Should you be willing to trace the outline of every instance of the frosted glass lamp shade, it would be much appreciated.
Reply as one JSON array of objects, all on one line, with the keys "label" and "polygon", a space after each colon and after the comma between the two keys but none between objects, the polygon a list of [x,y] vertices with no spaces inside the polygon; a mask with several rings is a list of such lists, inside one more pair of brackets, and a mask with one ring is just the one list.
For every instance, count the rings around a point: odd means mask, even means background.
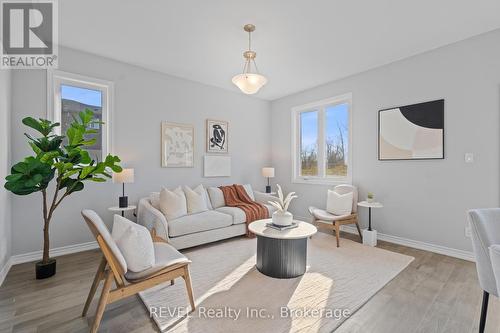
[{"label": "frosted glass lamp shade", "polygon": [[121,172],[112,174],[112,179],[114,183],[133,183],[134,181],[134,169],[130,168],[124,168]]},{"label": "frosted glass lamp shade", "polygon": [[262,168],[262,175],[263,177],[272,178],[275,176],[275,169],[271,167],[266,167]]},{"label": "frosted glass lamp shade", "polygon": [[249,73],[243,73],[233,77],[232,81],[243,93],[248,94],[254,94],[258,92],[262,86],[263,86],[267,83],[267,79],[263,76],[259,74]]}]

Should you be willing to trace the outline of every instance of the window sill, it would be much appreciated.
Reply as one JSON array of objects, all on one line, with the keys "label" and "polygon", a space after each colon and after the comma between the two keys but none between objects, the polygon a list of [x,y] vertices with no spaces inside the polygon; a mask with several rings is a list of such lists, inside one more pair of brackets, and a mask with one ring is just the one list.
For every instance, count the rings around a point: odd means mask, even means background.
[{"label": "window sill", "polygon": [[345,177],[347,178],[335,178],[331,179],[321,178],[311,178],[307,179],[301,178],[296,178],[292,179],[292,183],[300,184],[321,185],[326,185],[330,186],[333,185],[348,184],[352,184],[352,179]]}]

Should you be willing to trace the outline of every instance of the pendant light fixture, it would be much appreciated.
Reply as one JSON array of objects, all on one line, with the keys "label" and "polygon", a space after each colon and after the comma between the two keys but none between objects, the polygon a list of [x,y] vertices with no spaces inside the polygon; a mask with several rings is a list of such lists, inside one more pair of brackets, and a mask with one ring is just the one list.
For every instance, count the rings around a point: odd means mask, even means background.
[{"label": "pendant light fixture", "polygon": [[[252,24],[246,24],[243,28],[248,34],[248,41],[249,43],[248,50],[243,53],[245,60],[244,68],[242,74],[237,75],[232,78],[232,82],[245,94],[254,94],[258,92],[260,88],[266,84],[267,80],[264,76],[259,74],[255,60],[256,56],[256,52],[251,50],[251,33],[255,30],[255,26]],[[252,71],[252,63],[254,68],[254,71]]]}]

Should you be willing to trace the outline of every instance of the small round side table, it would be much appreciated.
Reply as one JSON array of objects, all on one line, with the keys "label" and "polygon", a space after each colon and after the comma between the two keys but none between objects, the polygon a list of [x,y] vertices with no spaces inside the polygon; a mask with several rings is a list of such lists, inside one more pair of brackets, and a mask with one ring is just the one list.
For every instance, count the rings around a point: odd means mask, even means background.
[{"label": "small round side table", "polygon": [[[124,216],[124,212],[127,211],[135,211],[136,207],[135,205],[130,205],[126,207],[119,207],[117,206],[109,207],[108,210],[114,212],[121,212],[121,216]],[[134,214],[135,216],[135,213]]]},{"label": "small round side table", "polygon": [[371,221],[371,209],[374,208],[383,208],[382,204],[378,202],[374,202],[362,201],[357,204],[359,207],[363,207],[368,208],[369,212],[369,222],[368,229],[364,229],[362,235],[363,233],[363,244],[371,246],[376,246],[377,244],[377,232],[376,230],[372,230]]}]

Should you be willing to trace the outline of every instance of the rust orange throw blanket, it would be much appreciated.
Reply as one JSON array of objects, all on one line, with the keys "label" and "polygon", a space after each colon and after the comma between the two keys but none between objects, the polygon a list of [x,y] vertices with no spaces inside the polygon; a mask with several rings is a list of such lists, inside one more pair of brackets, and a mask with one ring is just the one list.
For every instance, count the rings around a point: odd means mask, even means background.
[{"label": "rust orange throw blanket", "polygon": [[224,186],[218,187],[222,190],[225,200],[226,206],[237,207],[241,209],[245,212],[246,217],[247,233],[247,237],[254,237],[255,235],[248,230],[248,225],[252,222],[256,220],[268,218],[269,214],[267,208],[263,205],[254,201],[250,198],[242,185],[235,184],[230,186]]}]

